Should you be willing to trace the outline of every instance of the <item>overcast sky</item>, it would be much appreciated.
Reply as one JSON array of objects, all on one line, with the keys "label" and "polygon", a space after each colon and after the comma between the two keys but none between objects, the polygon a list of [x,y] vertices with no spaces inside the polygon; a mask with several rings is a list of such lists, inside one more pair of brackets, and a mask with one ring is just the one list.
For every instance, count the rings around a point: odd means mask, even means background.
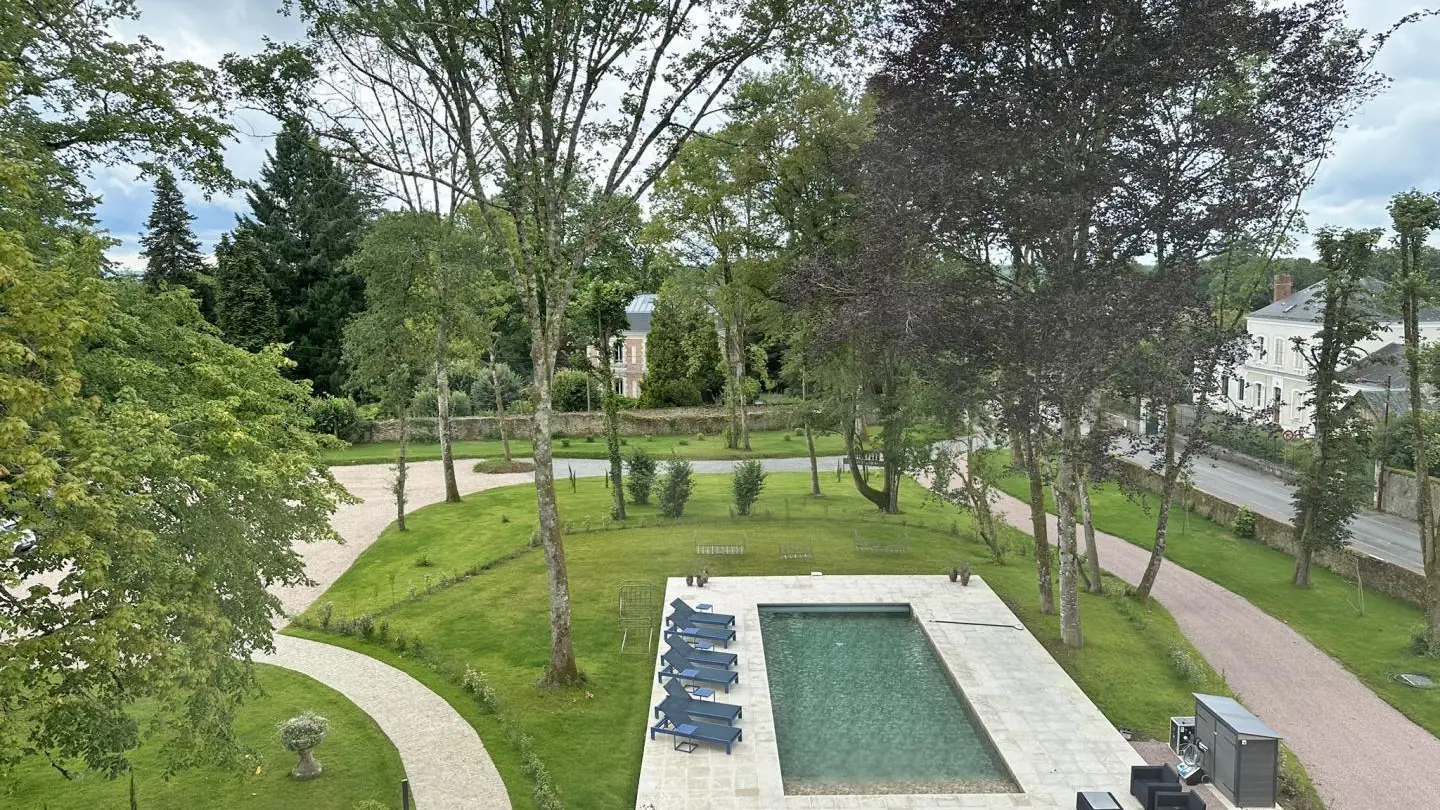
[{"label": "overcast sky", "polygon": [[[1385,227],[1389,222],[1384,209],[1391,194],[1414,186],[1426,191],[1440,189],[1440,159],[1434,146],[1440,120],[1440,19],[1431,19],[1406,28],[1385,47],[1377,66],[1394,80],[1384,94],[1367,105],[1340,137],[1334,157],[1324,166],[1303,204],[1309,226]],[[121,28],[122,37],[143,33],[165,48],[169,56],[215,65],[226,52],[250,53],[261,48],[263,35],[282,40],[296,40],[302,32],[295,19],[279,15],[280,0],[138,0],[142,18]],[[132,169],[120,168],[103,172],[94,178],[95,189],[102,197],[99,213],[102,222],[121,243],[109,255],[122,264],[138,266],[138,237],[150,207],[151,193],[148,183],[137,180]],[[241,137],[227,149],[227,164],[241,179],[255,178],[276,127],[262,116],[241,113],[235,122]],[[242,195],[205,201],[196,189],[185,189],[196,231],[207,253],[220,234],[232,228],[235,213],[245,209]],[[1354,24],[1371,31],[1384,29],[1401,16],[1426,5],[1420,0],[1345,0]],[[1307,243],[1301,253],[1311,254]]]}]

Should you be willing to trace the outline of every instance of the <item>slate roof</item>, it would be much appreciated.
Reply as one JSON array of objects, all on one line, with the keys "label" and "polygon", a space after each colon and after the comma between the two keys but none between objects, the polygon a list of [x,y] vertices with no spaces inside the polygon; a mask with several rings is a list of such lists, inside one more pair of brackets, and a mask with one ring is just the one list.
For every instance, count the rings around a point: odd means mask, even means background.
[{"label": "slate roof", "polygon": [[656,298],[655,294],[646,293],[637,295],[626,308],[626,313],[629,324],[629,329],[634,332],[647,333],[650,329]]},{"label": "slate roof", "polygon": [[[1355,396],[1362,399],[1376,420],[1383,419],[1387,413],[1392,418],[1403,416],[1410,412],[1410,399],[1408,389],[1393,389],[1389,391],[1381,390],[1360,390]],[[1388,412],[1386,405],[1387,396],[1389,401]],[[1433,409],[1427,406],[1427,410]]]},{"label": "slate roof", "polygon": [[1350,383],[1366,383],[1385,386],[1388,377],[1392,389],[1404,389],[1408,387],[1408,381],[1404,345],[1400,343],[1390,343],[1338,372],[1338,376],[1342,381]]},{"label": "slate roof", "polygon": [[[1249,317],[1302,322],[1314,322],[1320,319],[1325,282],[1323,280],[1252,312]],[[1373,298],[1384,289],[1384,282],[1368,276],[1360,281],[1365,291],[1359,298],[1358,302],[1373,317],[1389,320],[1397,320],[1397,315],[1382,312]],[[1420,311],[1420,321],[1440,321],[1440,309],[1433,308]]]}]

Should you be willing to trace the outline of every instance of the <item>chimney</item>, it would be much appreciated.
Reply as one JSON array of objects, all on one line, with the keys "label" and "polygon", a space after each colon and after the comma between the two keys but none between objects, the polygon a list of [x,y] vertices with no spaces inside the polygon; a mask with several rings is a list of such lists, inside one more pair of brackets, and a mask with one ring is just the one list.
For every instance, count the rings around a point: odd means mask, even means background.
[{"label": "chimney", "polygon": [[1277,302],[1290,296],[1293,291],[1293,282],[1291,274],[1274,274],[1273,281],[1273,301]]}]

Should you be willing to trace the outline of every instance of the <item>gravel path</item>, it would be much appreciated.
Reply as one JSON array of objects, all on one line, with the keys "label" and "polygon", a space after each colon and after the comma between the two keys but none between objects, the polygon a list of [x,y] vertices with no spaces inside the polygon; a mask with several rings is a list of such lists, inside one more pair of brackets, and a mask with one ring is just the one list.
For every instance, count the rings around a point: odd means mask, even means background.
[{"label": "gravel path", "polygon": [[[1330,810],[1402,810],[1440,805],[1440,741],[1387,704],[1349,672],[1286,625],[1213,582],[1167,561],[1152,593],[1175,618],[1182,632],[1223,676],[1248,707],[1279,733],[1307,768]],[[1139,582],[1149,557],[1148,551],[1111,535],[1096,532],[1102,567],[1134,585]],[[1002,493],[997,509],[1011,525],[1029,534],[1029,506]],[[1052,543],[1057,534],[1057,519],[1049,516]]]},{"label": "gravel path", "polygon": [[[502,780],[475,730],[446,701],[407,674],[363,654],[319,642],[279,635],[275,637],[276,653],[255,660],[301,672],[337,690],[377,722],[399,752],[417,806],[426,810],[508,810],[512,807]],[[317,751],[323,766],[324,747]]]}]

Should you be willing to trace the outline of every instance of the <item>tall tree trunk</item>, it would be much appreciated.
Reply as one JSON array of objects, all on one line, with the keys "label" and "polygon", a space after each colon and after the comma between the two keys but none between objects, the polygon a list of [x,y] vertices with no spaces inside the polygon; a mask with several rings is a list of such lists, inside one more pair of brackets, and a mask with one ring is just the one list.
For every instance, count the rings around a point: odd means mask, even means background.
[{"label": "tall tree trunk", "polygon": [[613,375],[610,367],[608,351],[600,351],[601,360],[602,378],[605,389],[602,395],[602,411],[610,465],[609,474],[612,496],[611,517],[616,520],[626,520],[627,516],[623,488],[621,448],[618,423],[619,405],[617,396],[613,391]]},{"label": "tall tree trunk", "polygon": [[406,531],[406,487],[408,471],[407,464],[408,446],[410,430],[409,412],[401,412],[399,448],[396,466],[396,476],[392,486],[397,512],[397,529],[402,532]]},{"label": "tall tree trunk", "polygon": [[452,436],[447,351],[447,331],[442,321],[436,332],[436,375],[437,397],[437,423],[440,435],[441,456],[445,490],[445,502],[450,503],[459,503],[461,499],[456,478],[452,446]]},{"label": "tall tree trunk", "polygon": [[1044,493],[1044,481],[1041,471],[1035,432],[1041,429],[1036,421],[1025,433],[1025,456],[1030,488],[1030,502],[1038,588],[1042,614],[1054,614],[1055,608],[1050,549],[1048,540],[1047,515]]},{"label": "tall tree trunk", "polygon": [[[849,426],[846,428],[845,437],[846,450],[853,481],[859,493],[883,512],[893,513],[893,508],[891,494],[888,490],[877,490],[870,486],[861,470],[861,463],[856,453],[856,449],[854,420],[850,420]],[[886,481],[890,480],[887,466]]]},{"label": "tall tree trunk", "polygon": [[1141,602],[1148,601],[1164,559],[1168,534],[1168,524],[1174,492],[1182,469],[1176,459],[1176,431],[1178,419],[1178,409],[1174,401],[1166,405],[1166,439],[1162,488],[1152,551],[1144,573],[1134,596]]},{"label": "tall tree trunk", "polygon": [[818,464],[812,430],[807,420],[804,429],[805,437],[811,477],[811,496],[818,497],[822,495],[818,470]]},{"label": "tall tree trunk", "polygon": [[1101,593],[1103,589],[1095,530],[1093,522],[1088,483],[1088,474],[1082,469],[1077,476],[1077,491],[1083,526],[1088,574],[1087,589],[1092,593]]},{"label": "tall tree trunk", "polygon": [[1061,414],[1061,448],[1057,479],[1054,489],[1058,515],[1059,535],[1057,540],[1060,550],[1060,621],[1062,641],[1068,646],[1078,647],[1083,645],[1080,621],[1078,595],[1078,573],[1075,494],[1076,490],[1076,454],[1078,450],[1078,423],[1072,415]]},{"label": "tall tree trunk", "polygon": [[581,678],[573,648],[571,609],[565,553],[559,522],[557,497],[554,480],[552,445],[552,383],[555,352],[543,332],[544,324],[535,324],[532,319],[532,359],[534,366],[535,403],[533,447],[535,468],[534,474],[537,502],[539,540],[545,552],[551,611],[550,619],[552,640],[550,661],[543,681],[548,685],[561,686],[576,684]]},{"label": "tall tree trunk", "polygon": [[496,412],[503,455],[507,463],[513,461],[505,419],[505,405],[503,392],[500,384],[493,346],[489,349],[489,356],[492,369],[492,383],[496,400]]}]

